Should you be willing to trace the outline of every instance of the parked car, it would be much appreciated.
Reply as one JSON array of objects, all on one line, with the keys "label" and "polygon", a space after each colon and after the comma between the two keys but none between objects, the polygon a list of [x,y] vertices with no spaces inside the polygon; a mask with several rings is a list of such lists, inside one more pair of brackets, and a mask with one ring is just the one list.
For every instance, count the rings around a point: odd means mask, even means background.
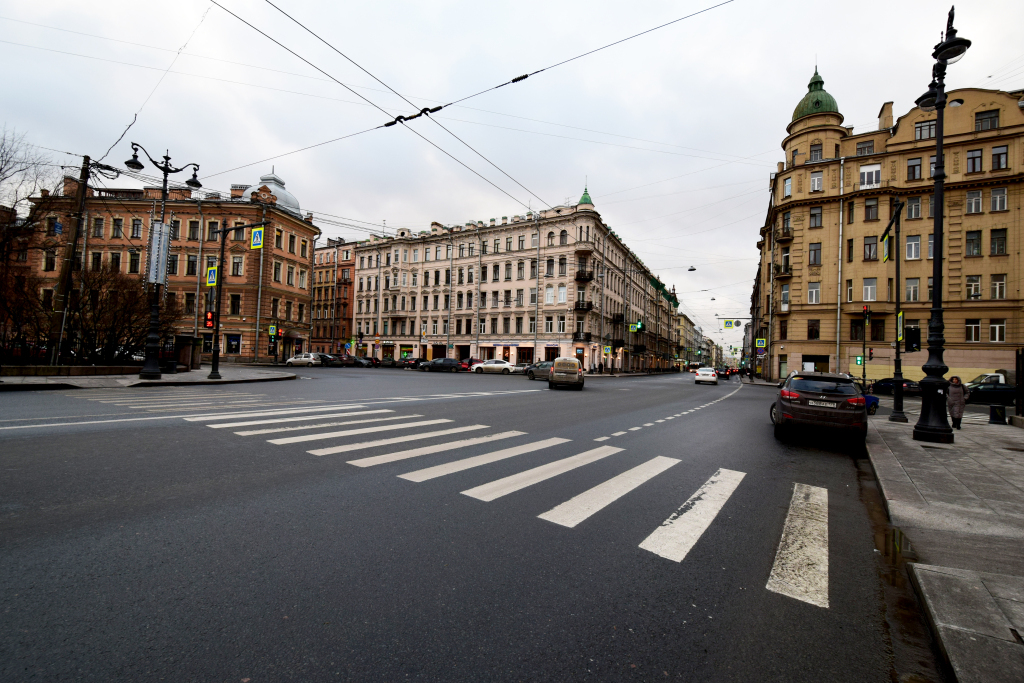
[{"label": "parked car", "polygon": [[525,374],[529,380],[533,380],[537,378],[546,378],[552,363],[551,361],[542,361],[528,366],[525,370]]},{"label": "parked car", "polygon": [[286,366],[293,366],[297,365],[310,367],[321,364],[321,360],[317,354],[309,353],[301,353],[295,355],[285,361]]},{"label": "parked car", "polygon": [[558,357],[552,363],[548,371],[548,386],[550,390],[562,386],[569,386],[578,391],[583,390],[585,381],[582,366],[579,360],[574,357]]},{"label": "parked car", "polygon": [[367,363],[366,367],[371,367],[378,368],[381,364],[381,360],[370,356],[362,356],[361,359]]},{"label": "parked car", "polygon": [[459,361],[461,366],[463,370],[468,371],[475,365],[484,362],[480,359],[468,358]]},{"label": "parked car", "polygon": [[806,372],[793,375],[781,384],[776,400],[771,407],[770,416],[774,424],[776,438],[783,440],[795,428],[820,427],[838,428],[852,431],[862,442],[867,432],[867,402],[857,383],[842,374]]},{"label": "parked car", "polygon": [[877,396],[871,395],[864,395],[866,406],[867,412],[870,416],[876,414],[879,404],[879,400]]},{"label": "parked car", "polygon": [[965,384],[970,393],[967,403],[974,404],[1004,405],[1008,406],[1013,405],[1016,394],[1016,386],[1007,382],[1005,375],[997,373],[980,375]]},{"label": "parked car", "polygon": [[398,367],[398,361],[393,357],[385,357],[381,359],[380,364],[381,367]]},{"label": "parked car", "polygon": [[475,365],[471,367],[472,371],[479,374],[486,373],[498,373],[506,375],[511,374],[514,367],[509,362],[499,359],[491,359]]},{"label": "parked car", "polygon": [[428,362],[420,358],[403,358],[396,361],[396,367],[413,369],[417,369],[423,362]]},{"label": "parked car", "polygon": [[433,372],[457,372],[461,370],[461,365],[458,360],[450,358],[439,358],[431,361],[423,363],[419,366],[419,370]]},{"label": "parked car", "polygon": [[330,354],[322,353],[314,353],[313,355],[319,357],[321,364],[326,367],[342,367],[342,363],[341,358]]},{"label": "parked car", "polygon": [[512,370],[512,374],[525,374],[526,370],[531,364],[523,362],[522,363],[518,363],[514,366]]},{"label": "parked car", "polygon": [[[870,391],[876,395],[893,395],[896,378],[885,378],[874,382],[871,386]],[[920,395],[920,385],[916,381],[905,379],[903,381],[903,391],[904,395]]]},{"label": "parked car", "polygon": [[707,367],[702,367],[697,370],[694,383],[697,384],[707,383],[717,385],[718,383],[718,374],[713,368]]}]

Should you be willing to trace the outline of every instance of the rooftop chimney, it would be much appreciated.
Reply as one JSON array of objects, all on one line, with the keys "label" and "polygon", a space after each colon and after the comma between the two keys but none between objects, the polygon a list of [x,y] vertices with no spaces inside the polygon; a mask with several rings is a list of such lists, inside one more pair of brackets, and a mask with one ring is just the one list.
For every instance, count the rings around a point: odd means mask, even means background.
[{"label": "rooftop chimney", "polygon": [[884,103],[878,115],[879,123],[879,130],[884,130],[892,128],[893,124],[893,102],[889,101]]}]

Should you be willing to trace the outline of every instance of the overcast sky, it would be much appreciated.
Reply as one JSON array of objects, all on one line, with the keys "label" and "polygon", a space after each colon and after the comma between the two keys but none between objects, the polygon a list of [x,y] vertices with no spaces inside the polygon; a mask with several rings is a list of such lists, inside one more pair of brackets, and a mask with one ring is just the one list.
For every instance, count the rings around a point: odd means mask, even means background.
[{"label": "overcast sky", "polygon": [[[756,240],[767,207],[769,174],[783,157],[779,143],[816,65],[849,124],[859,131],[875,129],[880,104],[891,99],[898,117],[929,84],[932,47],[945,27],[947,5],[924,1],[838,3],[739,0],[445,109],[434,116],[494,166],[423,116],[407,125],[496,185],[497,189],[400,124],[226,173],[220,172],[383,124],[389,117],[207,0],[0,1],[0,59],[5,66],[3,123],[45,147],[100,158],[139,111],[138,121],[105,161],[121,166],[133,140],[155,154],[169,148],[174,163],[199,162],[205,187],[226,192],[231,183],[253,183],[273,166],[305,210],[394,227],[427,228],[432,221],[456,225],[579,200],[585,181],[600,214],[654,272],[679,291],[683,307],[722,345],[740,344],[740,333],[718,331],[715,315],[746,317],[757,260]],[[273,0],[278,5],[419,108],[447,103],[708,7],[720,0],[643,3],[603,2],[405,2],[373,3]],[[974,0],[957,3],[956,27],[975,45],[949,72],[949,87],[1024,88],[1023,2]],[[413,108],[261,0],[217,1],[393,115],[411,113]],[[320,222],[326,236],[359,239],[365,233]],[[55,161],[75,165],[75,157],[52,153]]]}]

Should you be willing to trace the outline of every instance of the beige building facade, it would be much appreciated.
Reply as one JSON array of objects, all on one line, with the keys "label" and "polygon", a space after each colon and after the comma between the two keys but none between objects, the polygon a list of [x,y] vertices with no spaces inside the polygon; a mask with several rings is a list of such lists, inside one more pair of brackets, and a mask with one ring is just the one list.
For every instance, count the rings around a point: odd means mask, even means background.
[{"label": "beige building facade", "polygon": [[[772,198],[759,241],[760,263],[751,301],[755,338],[767,339],[766,350],[754,361],[762,376],[776,378],[804,368],[845,372],[874,379],[892,376],[896,334],[896,297],[900,298],[906,327],[921,329],[922,351],[904,354],[903,373],[912,380],[923,377],[933,262],[935,115],[915,107],[894,121],[891,101],[881,105],[878,130],[857,134],[844,125],[839,108],[816,71],[781,144],[787,159],[771,177]],[[1024,342],[1024,300],[1021,295],[1022,189],[1024,185],[1024,93],[965,88],[947,94],[956,105],[946,110],[944,143],[946,167],[943,272],[945,359],[950,373],[966,378],[1014,366],[1014,348]],[[900,243],[882,244],[882,234],[898,202],[904,202]],[[896,282],[895,255],[901,259],[900,281]],[[872,314],[866,326],[863,311],[866,305]],[[868,349],[863,368],[855,361]]]}]

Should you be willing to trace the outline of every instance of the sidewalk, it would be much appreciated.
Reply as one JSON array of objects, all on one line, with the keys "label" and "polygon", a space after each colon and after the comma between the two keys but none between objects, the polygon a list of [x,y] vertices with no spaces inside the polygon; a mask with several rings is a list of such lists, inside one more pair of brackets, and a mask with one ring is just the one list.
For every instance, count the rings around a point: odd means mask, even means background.
[{"label": "sidewalk", "polygon": [[205,366],[200,369],[172,374],[163,373],[161,380],[140,380],[137,374],[90,376],[4,376],[0,385],[0,392],[9,391],[26,391],[56,389],[95,388],[129,388],[155,386],[179,386],[212,385],[291,380],[296,379],[296,375],[291,372],[245,367],[235,367],[222,365],[220,368],[221,380],[211,380],[207,378],[211,368]]},{"label": "sidewalk", "polygon": [[955,432],[955,444],[933,444],[912,440],[914,418],[907,424],[889,422],[885,416],[870,419],[867,449],[892,525],[904,534],[917,560],[907,567],[944,655],[961,683],[977,681],[1024,681],[1024,545],[1024,441],[1019,430],[1011,426],[981,424],[965,421],[962,430]]}]

